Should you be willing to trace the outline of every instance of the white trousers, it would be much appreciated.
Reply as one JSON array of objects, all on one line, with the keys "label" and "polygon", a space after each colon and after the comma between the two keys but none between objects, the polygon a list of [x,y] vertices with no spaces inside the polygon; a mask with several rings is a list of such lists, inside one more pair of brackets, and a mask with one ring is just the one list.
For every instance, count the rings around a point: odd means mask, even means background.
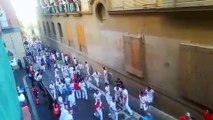
[{"label": "white trousers", "polygon": [[125,107],[128,111],[131,116],[133,113],[130,107],[129,108],[128,100],[128,98],[125,102],[124,100],[124,105]]},{"label": "white trousers", "polygon": [[96,86],[99,87],[99,78],[95,78]]},{"label": "white trousers", "polygon": [[97,117],[101,119],[99,120],[103,120],[103,113],[101,108],[100,110],[99,110],[93,114]]},{"label": "white trousers", "polygon": [[88,98],[88,96],[86,88],[83,88],[81,89],[82,93],[82,98],[87,100]]},{"label": "white trousers", "polygon": [[91,84],[90,80],[91,82],[90,78],[91,80],[90,76],[86,82],[87,88],[90,89],[91,88]]},{"label": "white trousers", "polygon": [[106,96],[105,97],[107,102],[110,106],[110,103],[112,99],[113,98],[109,95],[111,94],[106,94]]},{"label": "white trousers", "polygon": [[120,95],[118,94],[113,95],[115,96],[115,100],[118,102],[120,99]]},{"label": "white trousers", "polygon": [[69,105],[71,109],[75,104],[76,106],[76,104],[75,100],[71,100],[70,102],[69,100]]},{"label": "white trousers", "polygon": [[77,99],[80,99],[81,97],[81,91],[79,90],[75,90],[75,94]]},{"label": "white trousers", "polygon": [[51,94],[52,94],[54,99],[56,99],[56,91],[55,90],[51,90]]},{"label": "white trousers", "polygon": [[116,111],[110,110],[111,114],[111,118],[114,120],[118,120],[118,112]]}]

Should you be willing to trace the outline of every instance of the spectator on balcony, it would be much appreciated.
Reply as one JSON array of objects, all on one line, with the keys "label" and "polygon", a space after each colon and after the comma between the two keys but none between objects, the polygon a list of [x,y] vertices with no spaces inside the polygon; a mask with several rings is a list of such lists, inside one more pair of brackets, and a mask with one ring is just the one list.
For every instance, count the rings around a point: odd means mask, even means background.
[{"label": "spectator on balcony", "polygon": [[70,12],[74,12],[75,10],[75,4],[73,0],[68,0],[69,4],[69,10]]},{"label": "spectator on balcony", "polygon": [[73,0],[75,5],[76,11],[76,12],[80,12],[80,3],[81,5],[80,0]]},{"label": "spectator on balcony", "polygon": [[57,14],[58,12],[59,0],[57,0],[54,2],[54,6],[55,8]]},{"label": "spectator on balcony", "polygon": [[62,2],[63,8],[64,11],[67,12],[67,4],[65,0],[60,1]]}]

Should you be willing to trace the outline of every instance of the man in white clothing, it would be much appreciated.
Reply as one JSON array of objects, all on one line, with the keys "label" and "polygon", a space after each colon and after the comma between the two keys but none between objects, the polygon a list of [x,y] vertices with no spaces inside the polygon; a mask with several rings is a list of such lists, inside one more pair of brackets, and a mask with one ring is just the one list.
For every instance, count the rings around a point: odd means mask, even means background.
[{"label": "man in white clothing", "polygon": [[65,78],[65,83],[66,85],[70,85],[71,79],[68,77]]},{"label": "man in white clothing", "polygon": [[61,57],[63,62],[65,62],[64,55],[65,54],[61,53]]},{"label": "man in white clothing", "polygon": [[129,101],[127,88],[126,90],[124,86],[122,86],[122,98],[124,107],[127,109],[131,116],[132,114],[133,116],[133,113],[130,107],[129,106]]},{"label": "man in white clothing", "polygon": [[110,112],[109,117],[110,115],[113,120],[118,120],[118,110],[116,106],[116,102],[115,98],[112,98],[112,101],[110,103]]},{"label": "man in white clothing", "polygon": [[85,62],[85,66],[87,73],[87,74],[90,78],[90,66],[87,62],[86,60]]},{"label": "man in white clothing", "polygon": [[71,92],[71,93],[68,97],[69,105],[71,109],[75,104],[76,106],[76,100],[74,92]]},{"label": "man in white clothing", "polygon": [[58,89],[59,93],[62,95],[63,94],[64,84],[60,81],[59,80]]},{"label": "man in white clothing", "polygon": [[72,66],[71,65],[69,69],[70,77],[73,81],[74,75],[74,67]]},{"label": "man in white clothing", "polygon": [[54,99],[56,99],[56,92],[55,85],[53,81],[52,80],[49,86],[50,90],[50,91],[53,96]]},{"label": "man in white clothing", "polygon": [[64,105],[63,99],[61,95],[59,95],[58,98],[58,102],[63,109]]},{"label": "man in white clothing", "polygon": [[66,115],[64,119],[65,120],[73,120],[73,110],[70,110]]},{"label": "man in white clothing", "polygon": [[61,112],[59,120],[65,120],[65,117],[68,113],[68,106],[66,104],[65,107],[61,107]]},{"label": "man in white clothing", "polygon": [[76,58],[74,57],[73,59],[74,65],[78,65],[78,62]]},{"label": "man in white clothing", "polygon": [[56,55],[57,59],[60,58],[60,54],[57,50]]},{"label": "man in white clothing", "polygon": [[109,78],[108,73],[108,72],[104,66],[103,68],[103,72],[104,82],[109,84],[108,76]]},{"label": "man in white clothing", "polygon": [[141,91],[139,95],[140,105],[140,109],[141,109],[143,114],[145,114],[147,111],[148,110],[147,97],[145,92]]},{"label": "man in white clothing", "polygon": [[95,110],[95,111],[94,115],[100,119],[101,120],[103,120],[103,114],[102,110],[103,108],[102,103],[100,99],[96,99],[98,100],[96,101],[94,106]]},{"label": "man in white clothing", "polygon": [[110,104],[112,98],[110,94],[110,88],[109,84],[105,83],[105,94],[106,92],[105,97],[107,102],[110,106]]},{"label": "man in white clothing", "polygon": [[52,60],[56,60],[55,54],[53,53],[51,53],[51,56]]},{"label": "man in white clothing", "polygon": [[92,81],[91,77],[87,76],[86,78],[86,82],[85,80],[87,87],[87,88],[91,90],[92,89],[91,86],[91,81]]},{"label": "man in white clothing", "polygon": [[153,101],[154,97],[154,91],[149,85],[148,87],[145,91],[147,95],[147,101],[150,105]]},{"label": "man in white clothing", "polygon": [[64,59],[66,64],[68,64],[69,60],[69,59],[68,55],[65,55]]},{"label": "man in white clothing", "polygon": [[98,99],[101,100],[101,94],[99,90],[97,89],[93,96],[94,96],[95,102],[99,101],[98,100]]},{"label": "man in white clothing", "polygon": [[114,96],[117,103],[120,99],[121,97],[122,90],[119,86],[115,86],[114,89]]},{"label": "man in white clothing", "polygon": [[94,77],[96,84],[97,87],[99,87],[99,83],[101,74],[96,70],[93,74],[92,76]]},{"label": "man in white clothing", "polygon": [[84,81],[82,80],[79,84],[80,87],[82,92],[82,98],[87,100],[88,98],[86,87],[86,85]]}]

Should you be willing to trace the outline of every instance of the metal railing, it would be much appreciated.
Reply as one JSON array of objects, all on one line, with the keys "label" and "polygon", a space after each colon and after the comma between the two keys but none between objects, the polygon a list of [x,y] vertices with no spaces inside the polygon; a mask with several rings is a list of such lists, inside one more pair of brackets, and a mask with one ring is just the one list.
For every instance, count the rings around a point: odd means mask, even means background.
[{"label": "metal railing", "polygon": [[42,14],[46,14],[47,15],[51,14],[66,13],[64,14],[68,13],[72,13],[81,12],[80,7],[82,5],[72,2],[68,2],[64,3],[61,3],[57,5],[54,5],[52,4],[48,6],[41,8],[40,9]]},{"label": "metal railing", "polygon": [[114,10],[123,10],[146,9],[169,8],[176,8],[187,7],[191,7],[208,6],[213,5],[213,0],[110,0],[111,8],[109,9]]}]

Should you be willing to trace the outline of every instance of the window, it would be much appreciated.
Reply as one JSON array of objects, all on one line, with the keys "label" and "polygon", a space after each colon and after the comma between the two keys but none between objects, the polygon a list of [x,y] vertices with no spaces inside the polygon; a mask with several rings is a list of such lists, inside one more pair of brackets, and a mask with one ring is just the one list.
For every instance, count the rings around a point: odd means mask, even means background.
[{"label": "window", "polygon": [[56,35],[55,26],[53,22],[51,23],[52,27],[52,30],[54,31],[52,31],[54,35]]},{"label": "window", "polygon": [[39,21],[38,24],[39,31],[41,34],[41,25]]},{"label": "window", "polygon": [[60,37],[63,37],[63,33],[62,28],[60,23],[58,23],[58,28]]},{"label": "window", "polygon": [[100,21],[104,21],[102,20],[106,19],[106,11],[104,5],[102,3],[98,3],[96,7],[96,13],[97,17]]},{"label": "window", "polygon": [[42,23],[45,36],[47,33],[44,21]]},{"label": "window", "polygon": [[46,22],[47,25],[48,35],[50,35],[50,29],[49,24],[50,23]]}]

